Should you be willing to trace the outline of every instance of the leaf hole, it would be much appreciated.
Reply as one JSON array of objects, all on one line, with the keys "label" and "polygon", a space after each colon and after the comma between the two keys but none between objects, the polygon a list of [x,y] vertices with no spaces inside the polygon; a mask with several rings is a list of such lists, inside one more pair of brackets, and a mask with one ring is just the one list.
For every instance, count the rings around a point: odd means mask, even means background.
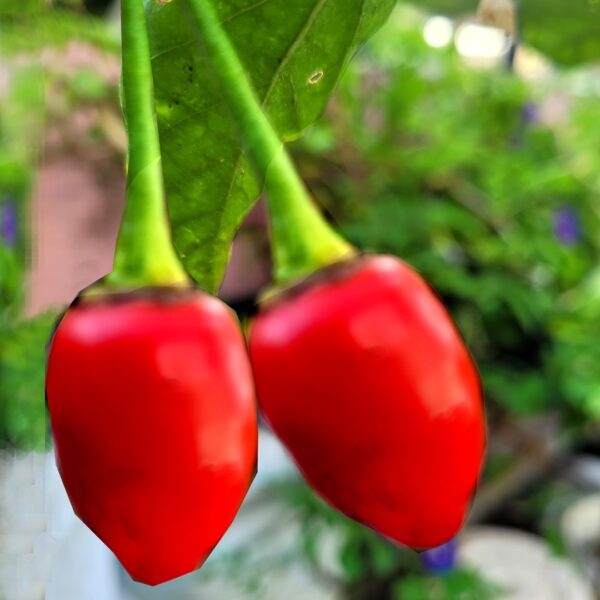
[{"label": "leaf hole", "polygon": [[311,85],[315,85],[321,81],[324,76],[324,72],[323,70],[319,70],[315,72],[308,78],[308,84]]}]

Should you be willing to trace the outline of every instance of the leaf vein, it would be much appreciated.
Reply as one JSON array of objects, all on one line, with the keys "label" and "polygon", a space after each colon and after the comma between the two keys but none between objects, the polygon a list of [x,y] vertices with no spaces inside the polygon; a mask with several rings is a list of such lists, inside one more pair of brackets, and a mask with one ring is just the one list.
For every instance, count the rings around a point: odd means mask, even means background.
[{"label": "leaf vein", "polygon": [[223,24],[227,23],[263,5],[273,0],[259,0],[252,5],[242,9],[236,13],[221,21],[222,25]]}]

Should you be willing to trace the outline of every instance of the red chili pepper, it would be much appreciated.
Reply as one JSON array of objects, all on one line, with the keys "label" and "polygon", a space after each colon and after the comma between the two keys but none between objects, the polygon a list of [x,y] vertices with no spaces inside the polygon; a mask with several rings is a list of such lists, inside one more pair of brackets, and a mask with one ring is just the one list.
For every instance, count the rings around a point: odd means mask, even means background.
[{"label": "red chili pepper", "polygon": [[250,333],[250,349],[259,403],[268,421],[292,454],[309,483],[335,507],[356,520],[405,545],[415,548],[433,548],[451,539],[463,523],[478,480],[485,448],[485,418],[478,372],[445,309],[423,280],[406,264],[393,257],[370,256],[326,268],[270,304],[257,316]]},{"label": "red chili pepper", "polygon": [[163,288],[128,294],[116,294],[103,299],[83,299],[69,310],[56,331],[50,350],[47,377],[47,395],[59,469],[66,489],[77,515],[109,546],[135,580],[154,585],[192,571],[202,563],[230,525],[255,474],[257,447],[257,421],[251,370],[243,338],[233,314],[222,302],[204,293]]}]

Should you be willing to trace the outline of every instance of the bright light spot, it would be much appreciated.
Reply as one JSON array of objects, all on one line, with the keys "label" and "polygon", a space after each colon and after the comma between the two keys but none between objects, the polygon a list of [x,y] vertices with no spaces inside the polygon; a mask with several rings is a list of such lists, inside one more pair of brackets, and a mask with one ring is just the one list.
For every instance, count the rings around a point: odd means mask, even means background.
[{"label": "bright light spot", "polygon": [[541,80],[546,79],[552,75],[553,71],[552,67],[548,60],[538,52],[530,48],[520,45],[516,52],[514,64],[514,68],[516,73],[525,79],[530,80]]},{"label": "bright light spot", "polygon": [[427,20],[423,28],[423,35],[426,42],[429,46],[436,48],[440,48],[448,46],[451,43],[453,35],[453,24],[450,18],[439,16],[433,16]]},{"label": "bright light spot", "polygon": [[459,53],[466,58],[479,59],[486,61],[500,58],[507,53],[510,47],[510,39],[503,30],[493,27],[486,26],[474,23],[464,23],[457,29],[455,40],[456,47]]}]

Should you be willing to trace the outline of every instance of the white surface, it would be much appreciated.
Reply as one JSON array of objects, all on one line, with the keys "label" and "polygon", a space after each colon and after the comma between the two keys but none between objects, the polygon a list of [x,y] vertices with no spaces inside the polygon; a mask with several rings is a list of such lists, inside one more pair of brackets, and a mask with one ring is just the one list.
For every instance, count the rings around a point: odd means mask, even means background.
[{"label": "white surface", "polygon": [[552,555],[545,541],[535,536],[516,530],[497,527],[473,527],[462,536],[459,547],[459,561],[476,569],[485,577],[498,584],[504,591],[500,598],[504,600],[595,600],[591,587],[572,565],[565,560]]},{"label": "white surface", "polygon": [[[236,600],[247,597],[241,585],[224,577],[206,578],[204,569],[155,588],[134,583],[120,566],[111,552],[74,514],[57,471],[53,453],[21,455],[0,451],[0,600],[135,600],[142,599],[171,600]],[[246,547],[254,562],[262,557],[279,557],[293,548],[299,535],[300,524],[276,498],[264,500],[260,495],[265,485],[278,478],[292,475],[297,472],[281,445],[271,433],[262,430],[259,442],[259,471],[243,506],[231,527],[206,563],[207,571],[218,564],[221,559],[237,549]],[[259,573],[263,586],[260,595],[261,600],[279,600],[285,596],[286,600],[335,600],[336,591],[321,584],[301,561],[295,561],[283,569],[273,569],[273,573]]]},{"label": "white surface", "polygon": [[[206,564],[206,568],[156,588],[135,584],[123,571],[112,554],[74,515],[57,472],[53,455],[13,455],[0,452],[0,599],[7,600],[237,600],[250,597],[266,600],[337,600],[340,592],[331,584],[317,579],[304,562],[293,558],[288,564],[264,567],[295,551],[301,523],[277,498],[261,496],[261,490],[275,479],[295,473],[296,469],[278,441],[269,432],[261,432],[259,447],[259,472],[246,501],[232,526]],[[458,560],[477,569],[504,588],[503,600],[594,600],[590,587],[571,564],[552,555],[543,540],[516,530],[479,527],[469,530],[461,537]],[[240,547],[248,550],[244,554],[256,568],[256,574],[261,586],[254,596],[245,593],[243,585],[226,570],[217,570],[221,560]],[[329,574],[334,576],[336,569],[336,545],[333,539],[331,552],[325,552],[331,560]],[[579,513],[598,515],[594,499],[579,508]],[[582,528],[568,527],[573,532]]]},{"label": "white surface", "polygon": [[561,520],[561,531],[566,544],[571,554],[577,557],[588,578],[596,583],[596,587],[600,586],[600,571],[598,559],[598,551],[600,547],[600,493],[594,493],[583,497],[575,502],[565,510]]},{"label": "white surface", "polygon": [[24,455],[2,452],[0,458],[0,598],[4,600],[120,600],[113,555],[74,515],[56,469],[52,452],[46,455],[30,454]]}]

